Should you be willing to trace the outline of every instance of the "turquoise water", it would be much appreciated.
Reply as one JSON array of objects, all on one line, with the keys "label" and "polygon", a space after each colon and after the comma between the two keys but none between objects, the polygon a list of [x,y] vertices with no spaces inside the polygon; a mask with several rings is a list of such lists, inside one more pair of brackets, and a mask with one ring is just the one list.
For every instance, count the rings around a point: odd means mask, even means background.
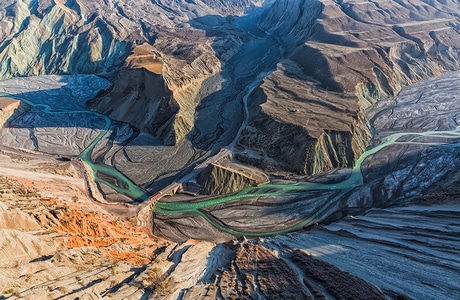
[{"label": "turquoise water", "polygon": [[[460,147],[460,130],[458,126],[456,129],[449,131],[432,131],[412,133],[395,133],[383,138],[378,146],[370,148],[363,153],[357,161],[355,166],[352,170],[351,176],[341,182],[328,184],[324,183],[302,182],[294,184],[268,184],[261,187],[253,187],[245,189],[233,195],[193,203],[181,202],[163,202],[159,201],[154,208],[155,213],[168,215],[184,213],[195,213],[220,230],[235,236],[240,236],[255,237],[276,235],[293,231],[299,230],[314,223],[318,218],[347,193],[359,186],[363,185],[363,176],[361,170],[361,166],[365,159],[386,147],[393,145],[439,145],[447,143],[425,142],[416,141],[418,137],[444,138],[446,141],[453,140],[457,141],[447,145],[454,147]],[[279,230],[263,232],[244,232],[236,230],[217,221],[209,217],[202,209],[228,202],[241,200],[247,198],[283,196],[288,196],[295,192],[319,191],[317,190],[337,191],[336,195],[324,204],[302,220],[290,227]],[[413,137],[410,141],[402,142],[397,140],[403,137]],[[270,191],[264,193],[263,190]]]},{"label": "turquoise water", "polygon": [[[118,193],[126,196],[137,201],[144,201],[150,197],[150,194],[135,184],[135,183],[114,167],[104,164],[95,162],[90,158],[95,147],[108,132],[112,123],[111,119],[104,115],[96,112],[84,110],[64,110],[66,109],[53,110],[49,105],[43,104],[37,104],[29,100],[17,97],[4,93],[0,93],[1,95],[20,100],[35,108],[42,108],[42,112],[48,114],[86,114],[90,117],[102,119],[105,123],[104,127],[94,140],[77,156],[88,165],[92,169],[95,182],[106,185]],[[99,177],[99,173],[101,173],[116,180],[118,184],[115,185]]]},{"label": "turquoise water", "polygon": [[[267,184],[263,186],[247,188],[233,195],[204,200],[199,202],[165,202],[159,201],[154,208],[154,213],[169,215],[185,213],[193,213],[201,217],[220,230],[236,236],[270,236],[298,230],[315,222],[318,218],[347,193],[363,183],[363,176],[361,170],[361,166],[365,159],[386,147],[393,145],[424,145],[431,146],[445,144],[450,141],[456,141],[448,144],[452,147],[460,147],[460,129],[458,127],[449,131],[437,131],[398,133],[389,135],[381,139],[381,143],[374,147],[367,149],[359,158],[349,177],[341,182],[328,184],[324,183],[300,182],[293,184]],[[225,225],[207,215],[203,210],[219,204],[251,198],[276,197],[288,196],[294,193],[313,191],[319,190],[336,191],[336,195],[303,219],[294,225],[284,229],[265,232],[242,232]],[[36,104],[28,100],[1,93],[5,96],[18,99],[36,108],[42,108],[42,112],[49,114],[87,114],[91,117],[103,119],[104,127],[93,141],[77,156],[92,169],[95,182],[106,185],[118,193],[138,201],[143,201],[149,198],[150,194],[138,186],[122,173],[114,167],[93,161],[91,157],[93,151],[97,145],[108,133],[112,122],[110,118],[97,112],[82,110],[54,110],[47,104]],[[417,141],[419,137],[442,138],[445,142],[429,142]],[[116,185],[100,177],[100,173],[116,180]],[[448,119],[451,124],[456,124],[454,120],[454,113]],[[412,137],[407,141],[397,141],[403,137]]]}]

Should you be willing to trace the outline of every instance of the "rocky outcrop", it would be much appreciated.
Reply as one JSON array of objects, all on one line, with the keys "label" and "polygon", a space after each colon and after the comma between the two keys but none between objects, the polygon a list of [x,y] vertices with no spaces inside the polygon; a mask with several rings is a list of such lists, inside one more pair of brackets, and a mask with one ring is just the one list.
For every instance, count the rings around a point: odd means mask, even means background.
[{"label": "rocky outcrop", "polygon": [[[175,145],[182,141],[194,126],[196,107],[205,96],[201,90],[203,81],[221,71],[222,63],[215,53],[218,48],[221,59],[231,57],[233,52],[241,46],[241,42],[236,38],[224,36],[217,39],[206,37],[204,32],[190,29],[178,29],[173,32],[168,32],[159,34],[154,45],[143,44],[135,48],[132,53],[126,60],[124,67],[119,73],[112,91],[101,97],[90,102],[90,106],[103,113],[107,114],[114,119],[130,123],[140,129],[160,137],[165,145]],[[213,46],[214,42],[221,46]]]},{"label": "rocky outcrop", "polygon": [[20,102],[19,100],[6,97],[0,97],[0,130],[20,107]]},{"label": "rocky outcrop", "polygon": [[419,1],[413,6],[407,6],[402,3],[391,5],[382,5],[369,1],[357,3],[325,1],[295,1],[280,0],[264,13],[259,23],[260,27],[279,37],[279,41],[286,49],[287,58],[278,65],[277,70],[265,79],[259,90],[252,97],[251,102],[261,104],[260,108],[254,107],[248,127],[239,141],[242,146],[262,153],[266,156],[253,162],[259,165],[266,165],[275,170],[280,167],[293,172],[310,175],[333,168],[351,166],[366,148],[370,140],[369,124],[365,117],[365,109],[380,99],[396,95],[405,85],[452,70],[460,69],[460,38],[458,13],[460,8],[459,4],[437,2],[427,3]]},{"label": "rocky outcrop", "polygon": [[279,64],[278,69],[269,76],[254,94],[251,101],[262,104],[258,107],[254,107],[247,129],[243,133],[239,141],[240,145],[258,152],[262,154],[258,159],[251,159],[257,164],[264,167],[269,171],[280,169],[308,175],[319,173],[334,168],[352,167],[358,158],[368,145],[371,135],[367,125],[363,107],[358,103],[354,97],[341,95],[340,93],[328,93],[323,89],[309,82],[298,66],[293,61],[287,60]]},{"label": "rocky outcrop", "polygon": [[[202,95],[199,94],[203,81],[221,70],[221,63],[217,57],[211,45],[213,40],[206,37],[204,32],[199,32],[185,29],[171,34],[162,34],[162,38],[158,38],[155,44],[156,51],[163,63],[162,76],[166,86],[172,92],[171,99],[170,109],[175,110],[174,115],[169,117],[167,123],[163,127],[159,126],[153,127],[166,145],[174,145],[182,141],[194,126],[194,122],[196,106],[200,103]],[[162,115],[161,118],[166,119],[168,115]],[[164,114],[160,110],[157,115]]]},{"label": "rocky outcrop", "polygon": [[139,129],[163,138],[165,144],[175,144],[176,140],[174,135],[175,131],[171,127],[174,122],[174,118],[179,111],[179,106],[177,102],[173,97],[172,91],[168,88],[163,75],[163,62],[153,52],[153,48],[147,44],[137,47],[127,59],[125,65],[126,67],[119,72],[113,88],[102,96],[94,99],[88,102],[89,107],[107,115],[113,119],[129,123]]},{"label": "rocky outcrop", "polygon": [[[291,255],[283,255],[259,242],[243,240],[238,242],[234,241],[224,244],[220,244],[209,252],[207,269],[202,278],[202,283],[191,286],[188,282],[180,284],[175,270],[171,275],[163,277],[163,281],[169,283],[166,289],[171,288],[171,297],[165,297],[160,288],[155,291],[157,298],[176,299],[179,288],[184,288],[182,299],[199,299],[207,297],[213,299],[221,297],[228,299],[257,298],[284,299],[311,299],[325,297],[331,294],[338,298],[344,295],[351,298],[360,298],[385,299],[383,293],[363,280],[342,271],[327,263],[306,254],[302,251],[297,251]],[[196,252],[205,245],[201,244],[183,247],[182,261],[190,264],[204,258]],[[187,278],[192,278],[203,269],[199,266],[195,266],[189,270]],[[166,249],[161,258],[171,254],[171,249]],[[178,273],[184,270],[180,262]]]},{"label": "rocky outcrop", "polygon": [[207,195],[221,195],[233,193],[246,187],[262,185],[269,182],[268,178],[264,173],[253,168],[250,168],[239,163],[233,162],[226,159],[222,159],[216,163],[210,165],[204,170],[200,174],[197,179],[197,183],[201,185],[201,193]]},{"label": "rocky outcrop", "polygon": [[[333,84],[328,83],[327,79],[331,74],[339,89],[354,94],[357,83],[373,84],[380,94],[376,98],[396,95],[402,86],[437,75],[448,70],[456,70],[460,67],[458,60],[460,51],[459,32],[457,26],[460,7],[452,2],[447,3],[436,1],[429,3],[417,1],[411,5],[401,3],[380,5],[369,1],[356,4],[345,2],[339,4],[326,0],[322,11],[312,26],[310,35],[302,40],[299,46],[293,53],[293,59],[301,65],[306,74],[318,80],[326,87],[333,88]],[[314,57],[307,59],[313,53]]]}]

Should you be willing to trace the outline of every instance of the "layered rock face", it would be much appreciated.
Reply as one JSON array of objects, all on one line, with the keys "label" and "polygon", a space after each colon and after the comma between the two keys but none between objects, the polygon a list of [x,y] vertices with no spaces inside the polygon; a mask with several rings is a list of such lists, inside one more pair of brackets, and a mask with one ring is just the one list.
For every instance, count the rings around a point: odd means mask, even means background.
[{"label": "layered rock face", "polygon": [[[77,113],[86,109],[85,100],[104,90],[90,105],[114,119],[127,121],[144,132],[115,121],[103,141],[95,147],[93,160],[116,168],[152,192],[195,161],[205,166],[203,151],[228,145],[245,120],[246,108],[240,105],[249,96],[249,121],[238,146],[225,149],[240,159],[275,173],[281,170],[310,175],[333,168],[351,167],[369,142],[371,131],[364,116],[365,109],[380,98],[396,94],[403,85],[458,67],[459,1],[350,1],[278,0],[259,23],[285,50],[285,57],[259,87],[259,77],[275,59],[278,44],[259,50],[259,46],[271,42],[271,37],[250,27],[256,38],[231,25],[248,19],[224,18],[227,14],[238,15],[259,1],[226,0],[99,1],[79,0],[3,1],[0,8],[0,63],[3,76],[99,71],[115,81],[110,91],[108,82],[96,76],[16,78],[2,84],[0,90],[42,105],[17,119],[6,139],[9,149],[0,147],[0,283],[0,298],[125,299],[388,299],[460,298],[460,288],[457,281],[460,253],[457,236],[460,230],[459,185],[460,146],[459,117],[460,73],[413,85],[394,99],[379,101],[369,113],[374,145],[354,169],[336,170],[308,178],[272,178],[272,184],[252,187],[268,181],[265,175],[230,161],[212,161],[198,179],[207,194],[231,193],[248,186],[252,186],[227,197],[197,198],[186,194],[162,198],[152,219],[155,232],[181,242],[177,243],[147,236],[146,218],[136,218],[137,205],[119,199],[96,206],[87,196],[88,188],[76,160],[66,161],[39,152],[78,155],[104,128],[103,118]],[[0,97],[0,124],[19,108],[16,101]],[[435,195],[414,200],[414,196],[426,193],[436,184],[452,181]],[[410,206],[372,210],[356,217],[368,208],[402,204]],[[343,218],[347,213],[355,216],[327,225],[315,225]],[[111,195],[118,194],[105,185],[100,191]],[[118,184],[119,175],[111,176],[100,176]],[[253,240],[235,239],[235,235],[259,237]],[[25,153],[11,148],[30,149]],[[119,213],[125,220],[112,216]],[[191,237],[208,241],[187,240]]]},{"label": "layered rock face", "polygon": [[[125,67],[118,74],[112,90],[100,97],[88,102],[89,106],[107,115],[113,119],[127,122],[143,131],[160,136],[174,133],[174,131],[168,131],[168,125],[174,121],[174,116],[179,110],[179,106],[177,102],[173,97],[172,91],[168,87],[162,74],[163,64],[162,60],[155,56],[153,47],[147,44],[144,44],[135,48],[132,54],[126,60]],[[174,136],[169,143],[175,144]],[[165,137],[167,143],[170,139]]]},{"label": "layered rock face", "polygon": [[[153,46],[147,44],[143,44],[136,47],[127,59],[114,84],[114,89],[103,97],[96,99],[90,103],[90,107],[108,115],[114,119],[127,122],[146,132],[152,133],[161,138],[165,145],[176,145],[190,132],[194,125],[196,107],[207,94],[200,94],[201,86],[204,80],[218,73],[223,66],[214,49],[215,39],[206,36],[205,32],[200,30],[180,29],[165,29],[166,32],[159,33]],[[230,37],[224,36],[216,39],[224,46],[219,53],[223,56],[232,56],[232,52],[237,50],[241,45],[240,40]]]},{"label": "layered rock face", "polygon": [[[97,3],[89,0],[32,2],[17,0],[0,5],[0,40],[4,41],[0,51],[0,78],[49,74],[76,73],[99,73],[112,77],[124,64],[126,69],[146,68],[147,73],[132,72],[121,72],[115,82],[115,90],[99,102],[92,103],[93,108],[110,115],[115,119],[128,122],[148,132],[158,134],[167,145],[173,145],[181,141],[193,128],[195,109],[203,95],[199,95],[201,82],[221,70],[221,59],[230,57],[242,43],[237,38],[224,36],[209,36],[199,27],[225,24],[225,19],[221,14],[241,15],[247,9],[261,5],[263,1],[219,1],[189,2],[165,1],[156,4],[146,0],[134,3],[113,2]],[[136,55],[136,46],[145,43],[152,45],[147,50],[141,46],[144,56],[150,55],[162,65],[159,79],[154,79],[148,74],[150,65],[141,59],[135,65],[126,60],[132,51]],[[136,96],[125,89],[140,90],[145,83],[155,89],[163,83],[165,91],[159,90],[147,96],[141,92]],[[159,106],[151,99],[170,98]],[[149,107],[148,112],[136,110],[139,106]],[[157,115],[163,120],[153,120]],[[217,16],[207,20],[206,16]]]},{"label": "layered rock face", "polygon": [[267,158],[259,160],[258,164],[271,165],[304,174],[313,174],[332,168],[352,165],[367,146],[370,139],[369,125],[365,117],[365,109],[379,99],[397,94],[403,86],[425,78],[432,77],[446,71],[459,69],[460,38],[458,13],[460,9],[458,3],[437,1],[428,2],[414,1],[409,3],[344,1],[338,3],[330,1],[288,1],[280,0],[265,12],[259,23],[260,27],[277,36],[286,50],[287,58],[279,63],[276,71],[266,78],[252,100],[261,103],[260,108],[255,108],[247,129],[240,140],[240,144],[249,149],[260,151]]},{"label": "layered rock face", "polygon": [[227,159],[223,159],[218,162],[210,165],[202,172],[197,179],[197,182],[202,186],[201,193],[208,195],[218,195],[234,193],[246,187],[253,186],[258,186],[269,182],[268,177],[263,173],[252,168],[249,168],[241,164],[232,162]]},{"label": "layered rock face", "polygon": [[18,100],[6,97],[0,97],[0,129],[4,126],[9,119],[16,111],[20,106],[20,101]]}]

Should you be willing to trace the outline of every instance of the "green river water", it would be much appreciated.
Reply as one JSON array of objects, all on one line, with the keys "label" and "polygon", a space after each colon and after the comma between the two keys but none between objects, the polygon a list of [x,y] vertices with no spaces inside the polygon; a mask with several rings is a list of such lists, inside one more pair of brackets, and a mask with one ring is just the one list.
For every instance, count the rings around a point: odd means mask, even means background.
[{"label": "green river water", "polygon": [[[392,134],[382,139],[380,144],[365,151],[357,161],[355,166],[352,170],[351,176],[341,182],[328,184],[322,183],[304,182],[300,182],[293,184],[267,184],[263,186],[247,188],[233,195],[197,202],[190,203],[186,202],[158,202],[154,209],[154,213],[163,214],[194,213],[200,216],[220,230],[235,236],[260,237],[280,234],[298,230],[310,225],[329,208],[346,194],[355,188],[363,184],[363,178],[361,170],[361,166],[366,158],[391,145],[402,145],[406,144],[415,145],[428,145],[432,146],[446,144],[445,142],[441,143],[429,142],[417,142],[418,137],[442,138],[448,141],[451,140],[456,141],[448,145],[452,147],[460,147],[460,128],[458,127],[451,131],[430,131],[418,133],[398,133]],[[263,232],[244,232],[233,229],[211,219],[202,209],[231,201],[237,201],[241,199],[248,198],[286,196],[296,192],[317,191],[320,190],[335,191],[339,192],[331,199],[302,220],[290,227],[279,230]],[[397,140],[403,137],[414,137],[409,141],[402,142]]]},{"label": "green river water", "polygon": [[[78,114],[87,114],[91,117],[103,119],[105,123],[101,131],[97,136],[78,156],[83,161],[92,169],[94,181],[98,183],[106,185],[118,193],[140,202],[147,200],[152,195],[136,185],[135,183],[114,167],[104,164],[95,162],[91,157],[93,151],[96,146],[108,132],[112,123],[111,119],[104,115],[96,112],[85,110],[64,110],[66,109],[53,110],[49,105],[43,104],[37,104],[31,101],[8,94],[4,93],[0,93],[0,96],[5,96],[22,101],[35,108],[43,108],[42,112],[49,114],[67,114],[71,113]],[[114,179],[117,181],[117,185],[114,184],[102,178],[101,174]]]},{"label": "green river water", "polygon": [[[453,142],[448,145],[454,147],[460,147],[460,130],[458,126],[452,131],[432,131],[412,133],[395,133],[383,138],[380,144],[365,151],[360,157],[348,178],[338,183],[324,183],[300,182],[293,184],[268,184],[258,187],[247,188],[235,194],[227,196],[195,202],[170,202],[158,201],[153,211],[156,214],[164,214],[169,215],[187,213],[193,213],[201,217],[220,230],[236,236],[269,236],[298,230],[312,223],[342,197],[356,187],[363,184],[363,177],[361,171],[361,165],[366,158],[382,149],[391,145],[411,144],[435,145],[446,144],[445,140]],[[244,232],[233,229],[218,222],[209,217],[202,209],[228,202],[249,198],[274,197],[288,196],[294,193],[319,190],[336,191],[335,196],[296,224],[290,227],[279,230],[264,232]],[[3,95],[20,100],[34,107],[43,107],[42,112],[50,114],[76,113],[81,114],[87,114],[92,117],[103,119],[105,124],[97,137],[77,156],[92,169],[95,182],[106,185],[118,193],[140,202],[148,199],[152,195],[139,187],[122,173],[112,166],[95,162],[91,157],[93,151],[98,143],[108,134],[112,121],[106,116],[93,111],[79,110],[53,110],[50,106],[43,104],[35,104],[28,100],[3,93]],[[441,138],[445,139],[444,143],[416,141],[420,137]],[[116,180],[116,185],[102,178],[100,173]],[[408,141],[397,141],[403,137],[413,137]],[[454,124],[452,114],[448,121]]]}]

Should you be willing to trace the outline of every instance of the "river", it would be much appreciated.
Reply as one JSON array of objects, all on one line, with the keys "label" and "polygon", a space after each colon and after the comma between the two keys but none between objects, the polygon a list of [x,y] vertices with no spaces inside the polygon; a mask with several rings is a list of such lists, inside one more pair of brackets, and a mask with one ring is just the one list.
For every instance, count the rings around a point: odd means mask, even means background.
[{"label": "river", "polygon": [[[313,224],[326,217],[325,213],[331,214],[330,209],[339,201],[345,202],[355,193],[359,194],[365,185],[373,185],[374,189],[385,189],[389,181],[394,180],[392,190],[404,189],[403,184],[407,181],[414,180],[421,174],[427,170],[438,173],[424,176],[432,176],[427,179],[419,178],[421,188],[403,191],[397,196],[393,190],[388,196],[396,199],[387,202],[395,203],[397,197],[408,198],[413,196],[439,181],[441,177],[456,169],[455,152],[451,153],[445,149],[458,149],[460,145],[460,128],[456,119],[460,108],[455,99],[433,89],[433,95],[426,95],[422,102],[413,102],[410,97],[397,101],[398,105],[390,106],[392,114],[384,113],[390,108],[385,108],[373,113],[379,117],[372,118],[372,128],[376,127],[374,123],[379,121],[379,125],[374,130],[375,135],[370,147],[360,156],[355,165],[350,171],[350,176],[340,182],[329,180],[333,183],[321,183],[306,181],[293,184],[269,184],[259,187],[251,187],[232,195],[192,202],[158,202],[154,210],[156,214],[171,215],[191,213],[204,219],[220,230],[235,236],[246,236],[251,237],[275,235],[298,230]],[[246,199],[255,199],[260,202],[265,198],[270,199],[274,197],[283,198],[302,193],[307,194],[319,191],[333,192],[328,201],[322,202],[308,214],[304,215],[293,225],[285,226],[280,218],[279,230],[257,231],[244,231],[233,228],[227,222],[219,220],[216,216],[215,210],[219,210],[221,205],[232,202],[240,202]],[[419,157],[414,166],[407,166],[409,175],[401,176],[401,166],[390,169],[381,175],[381,188],[364,180],[362,168],[363,164],[370,164],[375,155],[390,156],[394,154],[404,158],[405,155]],[[440,90],[455,85],[460,86],[457,72],[424,83],[420,83],[405,89],[416,94],[426,86],[431,89],[430,85],[435,86]],[[425,110],[423,117],[426,123],[431,124],[432,130],[422,131],[419,127],[412,124],[421,111]],[[407,122],[407,128],[402,127],[388,128],[387,124],[403,121]],[[433,149],[438,157],[424,156],[425,149]],[[439,165],[439,169],[432,165],[427,166],[431,160]],[[392,99],[382,100],[381,104],[386,102],[391,103]],[[420,148],[411,152],[407,147]],[[235,212],[235,219],[243,212]],[[279,202],[280,208],[287,203]],[[397,115],[408,115],[405,119]],[[255,217],[254,224],[259,224]],[[443,131],[439,128],[450,128]],[[450,164],[452,159],[452,167],[446,166]],[[444,107],[441,113],[439,107]],[[408,114],[407,110],[415,112]],[[365,195],[361,197],[371,197]]]},{"label": "river", "polygon": [[[456,167],[458,162],[452,158],[442,157],[444,149],[458,149],[460,145],[460,131],[457,118],[460,108],[455,98],[441,93],[448,87],[451,93],[457,93],[460,89],[453,89],[452,86],[460,86],[458,73],[453,73],[433,79],[434,83],[421,83],[407,89],[416,91],[428,87],[433,94],[427,93],[426,97],[415,102],[408,96],[397,101],[397,105],[380,105],[384,108],[374,114],[372,121],[375,135],[371,147],[364,152],[350,171],[348,177],[340,181],[336,180],[330,183],[319,183],[314,180],[283,184],[273,183],[245,189],[233,195],[204,199],[197,199],[187,202],[158,202],[154,208],[154,215],[170,215],[193,214],[211,224],[220,230],[235,236],[270,236],[301,229],[315,223],[331,214],[331,209],[339,202],[345,202],[355,193],[361,193],[360,189],[368,184],[362,170],[363,165],[367,165],[377,155],[387,155],[398,149],[398,155],[402,157],[406,148],[417,146],[422,147],[415,153],[423,153],[424,149],[441,149],[440,157],[430,169],[426,182],[412,183],[412,185],[429,186],[437,182]],[[40,100],[19,96],[4,91],[1,95],[21,100],[33,108],[27,113],[40,115],[47,120],[46,116],[63,116],[58,118],[63,120],[72,116],[77,120],[84,118],[91,118],[103,124],[98,133],[86,147],[76,156],[92,169],[94,181],[138,202],[142,202],[149,198],[151,194],[140,187],[124,174],[114,167],[95,160],[92,156],[94,150],[104,137],[110,139],[109,132],[114,124],[110,118],[96,112],[86,110],[74,105],[57,104],[52,106]],[[287,202],[275,200],[289,197],[293,201],[301,195],[311,195],[318,192],[329,192],[327,201],[318,202],[309,213],[291,211],[290,214],[299,216],[294,224],[276,224],[275,212],[272,230],[242,230],[216,217],[215,211],[225,204],[237,205],[248,199],[254,199],[263,205],[257,210],[262,210],[266,199],[271,199],[270,207],[285,207]],[[252,91],[268,71],[262,70],[247,87],[243,102],[246,111],[244,121],[237,133],[241,133],[247,123],[247,100]],[[383,184],[391,183],[396,190],[404,180],[395,175],[402,173],[397,170],[390,170],[382,175]],[[233,222],[238,222],[240,213],[236,207],[235,214],[231,216]],[[445,151],[447,155],[455,157],[456,152]],[[420,162],[420,168],[428,168],[426,162]],[[34,143],[34,149],[38,149],[40,141]],[[235,143],[236,138],[229,145],[229,151]],[[414,194],[423,190],[416,190],[407,192]],[[253,223],[261,222],[254,216]],[[450,167],[445,165],[450,163],[449,159],[453,160]],[[387,124],[398,124],[393,128]],[[105,147],[111,147],[112,143],[107,143]],[[34,128],[32,124],[23,127]],[[427,159],[422,155],[419,161]],[[404,120],[405,127],[399,125]],[[427,171],[417,171],[417,175]],[[252,227],[249,222],[246,227]]]}]

